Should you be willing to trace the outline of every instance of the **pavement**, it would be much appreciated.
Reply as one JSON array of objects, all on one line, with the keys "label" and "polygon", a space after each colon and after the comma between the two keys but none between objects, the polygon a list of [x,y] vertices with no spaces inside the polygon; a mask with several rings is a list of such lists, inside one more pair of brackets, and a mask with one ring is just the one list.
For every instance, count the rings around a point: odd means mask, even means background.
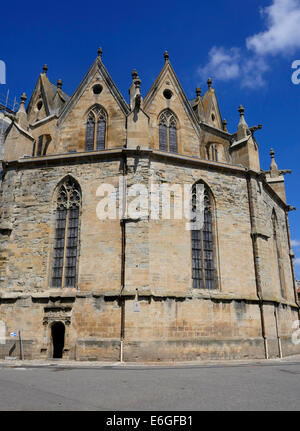
[{"label": "pavement", "polygon": [[0,361],[0,411],[103,411],[107,412],[124,411],[273,411],[300,411],[300,355],[280,359],[264,360],[208,361],[153,363],[85,362],[62,360],[42,360],[22,361],[4,360]]},{"label": "pavement", "polygon": [[266,365],[281,362],[283,363],[288,362],[300,362],[300,355],[295,355],[282,358],[261,359],[216,360],[176,361],[144,362],[126,362],[94,361],[83,361],[63,359],[30,360],[8,359],[0,359],[0,367],[6,367],[10,368],[15,367],[51,367],[76,368],[87,368],[110,367],[173,367],[184,366],[186,367],[210,365],[217,365],[229,366],[247,364],[264,364]]}]

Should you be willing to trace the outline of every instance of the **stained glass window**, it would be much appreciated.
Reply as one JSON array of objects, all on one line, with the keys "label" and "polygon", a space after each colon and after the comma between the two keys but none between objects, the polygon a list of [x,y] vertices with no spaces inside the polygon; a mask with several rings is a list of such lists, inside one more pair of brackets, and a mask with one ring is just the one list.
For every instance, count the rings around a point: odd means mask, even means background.
[{"label": "stained glass window", "polygon": [[103,107],[99,105],[95,105],[89,112],[86,125],[86,150],[88,151],[105,149],[106,131],[107,116],[106,112]]},{"label": "stained glass window", "polygon": [[52,287],[73,287],[76,283],[76,275],[78,248],[79,211],[80,212],[81,197],[78,184],[69,176],[60,187],[57,196],[56,221],[52,275]]},{"label": "stained glass window", "polygon": [[159,119],[159,149],[163,151],[178,152],[177,143],[177,122],[174,114],[168,109],[163,111]]},{"label": "stained glass window", "polygon": [[[204,186],[204,210],[203,225],[201,229],[195,230],[191,230],[192,256],[192,272],[193,288],[197,289],[201,288],[212,289],[216,288],[215,253],[214,247],[213,224],[212,209],[210,192],[206,186]],[[192,201],[193,209],[196,210],[196,185],[194,185],[192,192]]]}]

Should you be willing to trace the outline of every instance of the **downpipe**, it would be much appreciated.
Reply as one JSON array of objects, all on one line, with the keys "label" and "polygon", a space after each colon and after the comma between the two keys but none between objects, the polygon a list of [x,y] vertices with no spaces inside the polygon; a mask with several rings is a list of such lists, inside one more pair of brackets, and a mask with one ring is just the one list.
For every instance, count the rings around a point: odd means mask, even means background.
[{"label": "downpipe", "polygon": [[246,177],[247,185],[248,196],[250,217],[251,231],[251,235],[253,250],[254,265],[255,271],[256,286],[260,312],[261,320],[262,334],[264,345],[265,355],[265,359],[269,359],[268,350],[268,342],[266,337],[265,324],[262,295],[260,275],[259,273],[258,262],[259,257],[258,253],[257,240],[255,229],[255,227],[253,197],[251,186],[251,178],[249,173]]},{"label": "downpipe", "polygon": [[120,222],[121,228],[121,287],[119,297],[120,302],[121,306],[121,316],[120,339],[120,362],[123,363],[124,361],[124,349],[125,327],[125,298],[122,294],[125,286],[125,268],[126,246],[126,221],[127,201],[126,196],[127,186],[126,182],[127,176],[127,158],[124,153],[122,156],[122,172],[123,176],[122,205],[122,214]]}]

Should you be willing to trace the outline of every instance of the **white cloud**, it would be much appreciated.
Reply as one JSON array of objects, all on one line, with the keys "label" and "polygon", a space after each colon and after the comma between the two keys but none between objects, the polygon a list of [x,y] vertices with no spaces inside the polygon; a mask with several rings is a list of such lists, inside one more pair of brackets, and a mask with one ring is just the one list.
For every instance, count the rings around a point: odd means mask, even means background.
[{"label": "white cloud", "polygon": [[291,240],[291,243],[292,247],[296,247],[300,246],[300,241],[296,240]]},{"label": "white cloud", "polygon": [[210,76],[215,79],[222,81],[228,81],[236,78],[241,82],[241,86],[253,88],[262,86],[264,84],[263,73],[269,68],[263,58],[254,58],[245,56],[240,49],[235,47],[229,49],[214,46],[209,52],[209,62],[203,67],[198,69],[198,73],[204,80]]},{"label": "white cloud", "polygon": [[241,87],[260,88],[265,84],[264,75],[269,68],[270,55],[281,54],[285,54],[300,49],[300,0],[274,0],[270,6],[261,9],[261,15],[266,23],[266,30],[249,37],[246,39],[244,48],[233,47],[228,48],[213,46],[209,52],[208,64],[198,69],[198,73],[204,80],[210,76],[218,80],[227,81],[235,79],[239,80]]},{"label": "white cloud", "polygon": [[300,258],[296,258],[294,262],[296,266],[300,266]]},{"label": "white cloud", "polygon": [[217,79],[226,81],[240,76],[240,48],[231,48],[227,50],[223,47],[219,47],[213,46],[208,54],[209,58],[207,65],[202,68],[199,68],[198,71],[199,75],[206,77],[212,76]]},{"label": "white cloud", "polygon": [[247,48],[254,51],[257,55],[276,54],[285,54],[288,52],[293,52],[295,49],[300,48],[300,4],[299,0],[273,0],[273,4],[261,10],[261,14],[266,19],[267,27],[266,31],[261,32],[250,37],[246,41]]},{"label": "white cloud", "polygon": [[264,86],[265,82],[263,78],[263,74],[270,68],[264,58],[251,58],[251,57],[243,61],[242,69],[241,82],[241,86],[243,87],[258,88]]}]

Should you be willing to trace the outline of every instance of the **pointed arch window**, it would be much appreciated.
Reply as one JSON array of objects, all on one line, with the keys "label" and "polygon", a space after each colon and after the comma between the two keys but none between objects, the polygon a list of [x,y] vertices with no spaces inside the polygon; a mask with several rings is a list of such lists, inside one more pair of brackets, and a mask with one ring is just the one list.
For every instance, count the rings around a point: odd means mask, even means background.
[{"label": "pointed arch window", "polygon": [[178,151],[177,136],[177,121],[175,115],[170,110],[166,110],[161,113],[159,120],[159,149],[163,151],[167,151],[176,153]]},{"label": "pointed arch window", "polygon": [[[206,185],[204,183],[204,203],[203,226],[197,230],[191,230],[192,262],[192,271],[193,289],[217,289],[216,261],[215,238],[213,214],[213,205],[211,193]],[[196,190],[196,183],[192,190],[192,205],[193,215],[195,215],[196,210],[200,210],[196,206],[197,197]]]},{"label": "pointed arch window", "polygon": [[275,266],[277,267],[280,291],[281,296],[283,297],[285,296],[284,291],[284,278],[282,265],[282,261],[281,250],[279,234],[277,217],[276,216],[275,211],[273,211],[271,219],[272,225],[272,230],[273,248],[273,252],[275,256],[276,261]]},{"label": "pointed arch window", "polygon": [[43,134],[45,135],[40,135],[37,141],[34,141],[33,148],[32,156],[39,156],[46,155],[47,153],[48,148],[51,141],[52,140],[51,135],[47,134]]},{"label": "pointed arch window", "polygon": [[107,117],[107,113],[103,107],[99,105],[96,105],[89,111],[87,119],[86,128],[86,151],[100,150],[105,149]]},{"label": "pointed arch window", "polygon": [[208,160],[218,161],[218,149],[216,144],[210,144],[207,148],[207,154]]},{"label": "pointed arch window", "polygon": [[52,270],[52,287],[72,287],[76,285],[77,271],[78,241],[79,221],[79,216],[81,204],[81,196],[79,186],[75,180],[70,177],[68,177],[59,188],[57,196],[56,207],[56,223],[54,245],[53,263]]}]

